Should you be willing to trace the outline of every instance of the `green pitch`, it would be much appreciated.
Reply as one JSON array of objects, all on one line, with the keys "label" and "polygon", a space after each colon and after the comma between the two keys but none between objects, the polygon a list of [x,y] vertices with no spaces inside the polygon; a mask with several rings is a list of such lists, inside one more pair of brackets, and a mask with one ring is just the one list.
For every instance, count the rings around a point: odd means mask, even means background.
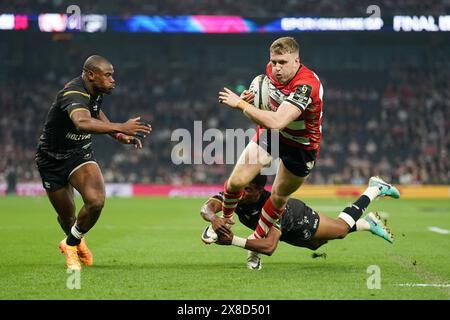
[{"label": "green pitch", "polygon": [[[281,243],[272,257],[263,257],[263,268],[260,272],[247,270],[245,265],[246,251],[239,248],[203,244],[199,237],[206,224],[200,217],[199,208],[205,199],[176,199],[160,198],[108,199],[100,220],[87,237],[87,242],[94,254],[95,265],[81,271],[79,281],[80,289],[67,289],[78,285],[74,275],[66,273],[64,257],[56,247],[63,236],[48,198],[0,197],[0,299],[284,299],[450,299],[450,235],[432,232],[427,229],[433,226],[450,230],[450,204],[448,200],[419,201],[386,199],[374,202],[369,209],[386,211],[389,215],[388,225],[395,235],[396,241],[393,245],[367,232],[351,234],[345,239],[332,241],[316,251],[327,255],[312,259],[312,251]],[[351,199],[335,200],[311,200],[306,202],[320,212],[335,217]],[[238,223],[233,230],[240,236],[250,235],[249,231]],[[368,284],[375,287],[378,269],[381,289],[369,289]]]}]

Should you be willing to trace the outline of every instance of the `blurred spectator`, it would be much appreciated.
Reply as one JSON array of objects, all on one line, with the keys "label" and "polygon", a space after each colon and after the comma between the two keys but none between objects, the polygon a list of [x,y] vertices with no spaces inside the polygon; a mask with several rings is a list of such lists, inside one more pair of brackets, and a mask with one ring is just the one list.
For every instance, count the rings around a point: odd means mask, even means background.
[{"label": "blurred spectator", "polygon": [[4,173],[6,180],[7,186],[6,190],[6,194],[16,194],[17,176],[16,167],[14,166],[12,162],[10,162],[7,166]]},{"label": "blurred spectator", "polygon": [[[79,0],[75,3],[81,8],[82,12],[114,14],[181,15],[197,14],[222,15],[239,15],[251,17],[263,17],[306,16],[367,16],[366,9],[373,4],[380,6],[381,14],[425,15],[442,14],[450,11],[450,2],[446,0],[429,0],[425,2],[420,0],[386,0],[382,1],[362,0],[249,0],[242,1],[230,0],[153,0],[149,1],[135,0],[120,0],[116,1],[100,0],[95,1]],[[14,2],[4,1],[0,3],[0,12],[12,13],[65,12],[65,9],[74,2],[67,0],[41,0],[37,1],[15,0]]]}]

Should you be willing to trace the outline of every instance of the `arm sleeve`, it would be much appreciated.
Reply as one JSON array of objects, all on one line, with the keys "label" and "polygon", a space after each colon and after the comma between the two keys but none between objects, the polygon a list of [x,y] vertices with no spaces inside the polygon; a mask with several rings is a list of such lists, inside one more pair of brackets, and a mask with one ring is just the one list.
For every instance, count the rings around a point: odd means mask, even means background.
[{"label": "arm sleeve", "polygon": [[299,85],[294,92],[292,92],[289,96],[285,101],[286,101],[292,104],[297,107],[302,111],[304,111],[311,102],[312,101],[311,97],[313,86],[306,84],[303,85]]}]

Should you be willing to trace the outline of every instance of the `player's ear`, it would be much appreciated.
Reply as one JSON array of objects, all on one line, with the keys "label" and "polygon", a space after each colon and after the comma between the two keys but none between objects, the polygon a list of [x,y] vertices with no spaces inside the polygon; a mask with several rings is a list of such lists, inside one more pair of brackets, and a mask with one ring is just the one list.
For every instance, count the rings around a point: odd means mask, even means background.
[{"label": "player's ear", "polygon": [[95,74],[92,70],[88,70],[88,79],[92,81],[95,79]]},{"label": "player's ear", "polygon": [[93,81],[95,77],[95,75],[93,71],[88,69],[83,69],[83,75],[87,75],[87,79],[90,81]]}]

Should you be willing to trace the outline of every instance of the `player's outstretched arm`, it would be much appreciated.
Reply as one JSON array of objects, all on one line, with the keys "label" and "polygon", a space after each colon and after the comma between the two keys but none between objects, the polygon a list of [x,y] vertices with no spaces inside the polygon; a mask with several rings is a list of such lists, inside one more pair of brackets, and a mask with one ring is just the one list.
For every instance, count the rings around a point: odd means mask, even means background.
[{"label": "player's outstretched arm", "polygon": [[279,107],[276,112],[261,110],[255,107],[243,99],[227,88],[224,88],[224,91],[219,92],[219,102],[240,110],[250,119],[257,124],[269,129],[282,129],[301,115],[301,110],[297,107],[287,102],[283,102]]},{"label": "player's outstretched arm", "polygon": [[[132,144],[134,145],[136,149],[142,149],[142,140],[137,137],[130,136],[122,133],[118,133],[112,134],[111,132],[110,136],[115,139],[119,142],[125,144]],[[107,123],[111,123],[107,116],[106,116],[102,110],[100,110],[98,119],[102,121]],[[138,134],[139,137],[144,138],[145,136],[146,135],[140,134]]]},{"label": "player's outstretched arm", "polygon": [[211,198],[205,202],[201,209],[200,213],[202,217],[205,221],[211,222],[214,231],[218,233],[229,235],[231,231],[227,225],[227,221],[224,219],[217,216],[217,213],[222,210],[222,204],[219,199]]},{"label": "player's outstretched arm", "polygon": [[260,239],[246,239],[235,236],[230,230],[230,235],[224,235],[218,233],[219,237],[216,243],[220,245],[233,245],[250,250],[256,252],[271,256],[276,249],[281,235],[281,231],[276,228],[272,226],[266,238]]},{"label": "player's outstretched arm", "polygon": [[272,226],[266,238],[260,239],[247,239],[247,242],[244,248],[254,251],[270,256],[271,256],[276,249],[282,232],[278,229]]},{"label": "player's outstretched arm", "polygon": [[126,123],[121,123],[107,122],[91,117],[90,113],[87,109],[83,109],[79,108],[69,116],[77,129],[82,132],[91,133],[106,133],[110,134],[121,133],[130,136],[135,137],[141,135],[145,136],[151,132],[151,126],[147,124],[140,122],[140,117],[129,119]]}]

